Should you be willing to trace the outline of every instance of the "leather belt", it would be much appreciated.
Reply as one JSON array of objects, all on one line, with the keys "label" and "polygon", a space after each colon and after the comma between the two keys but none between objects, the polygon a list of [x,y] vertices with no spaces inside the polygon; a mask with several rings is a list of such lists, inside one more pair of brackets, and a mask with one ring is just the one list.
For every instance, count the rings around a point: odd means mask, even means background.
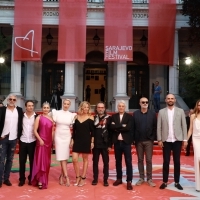
[{"label": "leather belt", "polygon": [[7,135],[6,135],[2,137],[0,137],[0,140],[2,140],[10,136],[9,135],[8,133]]}]

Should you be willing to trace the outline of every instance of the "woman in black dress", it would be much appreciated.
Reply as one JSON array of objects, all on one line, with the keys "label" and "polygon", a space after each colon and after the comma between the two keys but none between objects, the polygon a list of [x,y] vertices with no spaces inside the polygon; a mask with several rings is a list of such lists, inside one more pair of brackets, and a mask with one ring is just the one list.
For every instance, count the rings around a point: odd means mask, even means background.
[{"label": "woman in black dress", "polygon": [[[73,126],[73,133],[70,145],[72,148],[72,154],[73,164],[76,175],[76,181],[75,186],[81,186],[85,185],[86,171],[87,173],[88,163],[88,156],[94,146],[94,139],[93,135],[94,125],[94,118],[91,114],[90,108],[90,104],[86,101],[84,101],[80,104],[77,115],[75,118],[75,122]],[[78,160],[80,154],[82,154],[83,163],[82,174],[81,176],[80,174],[80,168]]]}]

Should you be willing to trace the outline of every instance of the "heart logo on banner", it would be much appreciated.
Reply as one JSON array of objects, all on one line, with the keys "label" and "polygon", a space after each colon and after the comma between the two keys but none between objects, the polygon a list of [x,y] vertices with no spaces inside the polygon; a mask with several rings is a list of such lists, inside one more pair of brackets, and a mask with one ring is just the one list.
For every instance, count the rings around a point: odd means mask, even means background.
[{"label": "heart logo on banner", "polygon": [[[31,57],[33,57],[33,53],[39,54],[38,53],[38,52],[33,50],[34,38],[34,30],[30,30],[24,37],[15,37],[15,43],[18,47],[27,51],[30,51],[31,55]],[[21,46],[17,43],[17,39],[18,41],[19,39],[26,40],[30,40],[31,42],[31,48],[30,49],[24,48],[26,47]]]}]

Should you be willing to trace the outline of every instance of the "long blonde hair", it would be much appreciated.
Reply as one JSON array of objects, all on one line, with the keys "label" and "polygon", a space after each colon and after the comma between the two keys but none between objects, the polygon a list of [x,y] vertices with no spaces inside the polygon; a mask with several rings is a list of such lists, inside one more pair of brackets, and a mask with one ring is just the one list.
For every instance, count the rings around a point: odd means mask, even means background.
[{"label": "long blonde hair", "polygon": [[199,101],[198,99],[194,108],[194,112],[192,113],[194,113],[196,118],[197,118],[197,116],[200,112],[199,107],[198,109],[198,105],[200,102],[200,98]]},{"label": "long blonde hair", "polygon": [[77,114],[78,113],[80,115],[84,114],[83,113],[83,107],[86,105],[88,105],[89,108],[88,115],[91,115],[91,106],[89,102],[85,101],[84,101],[82,102],[81,102],[79,106]]}]

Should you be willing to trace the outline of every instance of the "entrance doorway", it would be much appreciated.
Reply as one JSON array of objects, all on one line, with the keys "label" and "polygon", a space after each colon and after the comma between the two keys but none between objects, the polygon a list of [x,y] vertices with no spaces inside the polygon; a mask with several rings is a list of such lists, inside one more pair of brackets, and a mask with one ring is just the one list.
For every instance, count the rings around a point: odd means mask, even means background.
[{"label": "entrance doorway", "polygon": [[42,76],[42,103],[46,101],[50,102],[48,103],[54,102],[54,98],[53,100],[54,95],[53,94],[54,92],[57,88],[57,84],[59,83],[61,84],[61,88],[63,89],[64,83],[65,65],[63,64],[45,64],[43,65]]},{"label": "entrance doorway", "polygon": [[147,66],[141,66],[134,65],[130,66],[127,66],[127,93],[130,98],[129,103],[129,109],[136,109],[140,108],[139,104],[139,100],[141,97],[145,97],[149,98],[149,67]]},{"label": "entrance doorway", "polygon": [[[107,99],[106,90],[107,83],[106,85],[107,75],[107,69],[105,65],[101,65],[95,64],[97,65],[86,65],[84,68],[84,86],[83,90],[84,96],[84,100],[88,100],[89,101],[91,105],[96,105],[97,102],[102,101],[106,103]],[[90,98],[88,99],[87,91],[89,86],[90,90]]]}]

